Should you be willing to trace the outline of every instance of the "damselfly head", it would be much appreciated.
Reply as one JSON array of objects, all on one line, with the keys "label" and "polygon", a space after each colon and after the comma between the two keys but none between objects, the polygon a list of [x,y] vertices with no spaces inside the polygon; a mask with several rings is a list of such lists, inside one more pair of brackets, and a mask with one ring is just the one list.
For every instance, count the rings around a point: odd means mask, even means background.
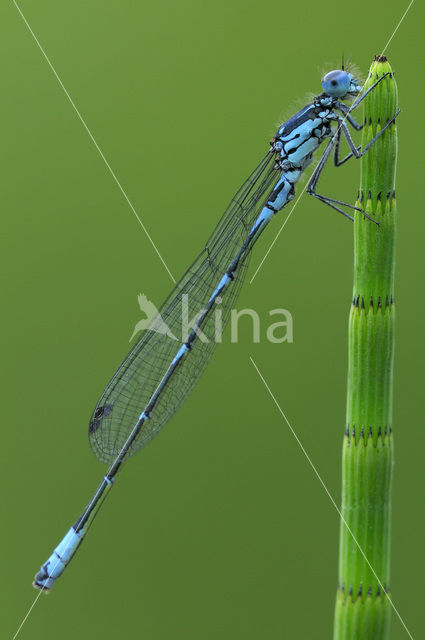
[{"label": "damselfly head", "polygon": [[356,79],[349,73],[344,70],[333,70],[326,74],[322,80],[322,87],[325,93],[331,97],[344,99],[344,98],[357,95],[361,89]]}]

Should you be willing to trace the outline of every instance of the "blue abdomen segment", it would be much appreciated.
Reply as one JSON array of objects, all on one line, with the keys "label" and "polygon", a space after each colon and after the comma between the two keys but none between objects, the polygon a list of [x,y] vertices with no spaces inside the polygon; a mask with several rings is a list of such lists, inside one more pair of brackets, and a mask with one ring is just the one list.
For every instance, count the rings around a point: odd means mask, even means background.
[{"label": "blue abdomen segment", "polygon": [[54,585],[56,579],[62,574],[81,542],[84,536],[84,532],[76,532],[72,526],[45,564],[40,569],[34,579],[33,586],[39,589],[48,590]]},{"label": "blue abdomen segment", "polygon": [[266,205],[262,210],[258,217],[257,218],[251,230],[251,233],[258,227],[261,225],[266,225],[270,220],[273,216],[275,212],[271,208]]},{"label": "blue abdomen segment", "polygon": [[293,199],[294,195],[294,184],[289,180],[288,175],[289,172],[284,171],[281,176],[274,189],[268,201],[266,206],[272,209],[272,211],[276,212],[283,208],[289,201]]},{"label": "blue abdomen segment", "polygon": [[172,365],[176,363],[180,360],[181,360],[184,355],[188,350],[188,348],[186,344],[183,344],[180,348],[173,360],[172,363]]},{"label": "blue abdomen segment", "polygon": [[254,233],[260,226],[266,226],[272,217],[289,202],[293,199],[295,191],[294,184],[298,179],[301,174],[300,170],[293,168],[283,171],[280,178],[272,192],[269,199],[258,216],[250,232],[250,234]]},{"label": "blue abdomen segment", "polygon": [[225,274],[220,281],[218,285],[210,297],[209,302],[213,302],[217,297],[231,281],[231,277],[226,273]]}]

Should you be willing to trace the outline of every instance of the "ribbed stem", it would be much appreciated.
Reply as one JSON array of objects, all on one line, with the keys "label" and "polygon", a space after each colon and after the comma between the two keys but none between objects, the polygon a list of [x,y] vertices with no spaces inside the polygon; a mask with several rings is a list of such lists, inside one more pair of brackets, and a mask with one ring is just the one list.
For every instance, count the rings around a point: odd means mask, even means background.
[{"label": "ribbed stem", "polygon": [[[375,225],[361,214],[356,214],[354,223],[355,249],[353,301],[349,321],[349,358],[346,430],[343,447],[342,474],[342,519],[340,528],[339,581],[335,613],[334,640],[385,640],[389,635],[390,604],[385,594],[389,592],[392,449],[392,390],[394,335],[394,257],[396,209],[394,187],[397,149],[396,126],[392,124],[361,159],[361,181],[358,203],[380,226]],[[365,100],[365,122],[362,144],[366,145],[395,114],[397,106],[397,90],[392,74],[380,82]],[[365,89],[391,69],[385,58],[376,58],[371,67]]]}]

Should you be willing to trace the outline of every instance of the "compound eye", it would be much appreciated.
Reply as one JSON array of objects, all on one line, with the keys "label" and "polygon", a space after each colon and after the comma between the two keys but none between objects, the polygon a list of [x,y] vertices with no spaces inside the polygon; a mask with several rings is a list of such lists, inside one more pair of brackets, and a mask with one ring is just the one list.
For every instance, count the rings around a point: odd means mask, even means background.
[{"label": "compound eye", "polygon": [[325,93],[332,97],[337,97],[341,98],[345,96],[349,90],[350,86],[350,77],[348,73],[344,71],[340,70],[334,70],[325,75],[322,81],[322,87]]}]

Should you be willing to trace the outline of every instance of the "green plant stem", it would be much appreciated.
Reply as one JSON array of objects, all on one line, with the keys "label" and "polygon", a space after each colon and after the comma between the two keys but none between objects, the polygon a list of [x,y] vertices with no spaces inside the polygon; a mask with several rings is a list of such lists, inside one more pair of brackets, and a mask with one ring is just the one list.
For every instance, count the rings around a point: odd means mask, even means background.
[{"label": "green plant stem", "polygon": [[[392,440],[392,405],[394,330],[394,258],[396,209],[394,187],[397,150],[396,126],[392,124],[361,159],[361,179],[358,205],[380,225],[374,224],[361,214],[356,214],[354,223],[355,251],[353,300],[349,320],[349,359],[346,428],[343,446],[342,475],[342,516],[340,532],[339,575],[334,628],[334,640],[382,640],[388,638],[391,607],[389,600],[390,547],[391,483],[393,453]],[[397,89],[392,75],[382,80],[365,100],[365,122],[362,145],[366,145],[395,114],[397,107]],[[365,89],[392,69],[384,57],[373,61]]]}]

